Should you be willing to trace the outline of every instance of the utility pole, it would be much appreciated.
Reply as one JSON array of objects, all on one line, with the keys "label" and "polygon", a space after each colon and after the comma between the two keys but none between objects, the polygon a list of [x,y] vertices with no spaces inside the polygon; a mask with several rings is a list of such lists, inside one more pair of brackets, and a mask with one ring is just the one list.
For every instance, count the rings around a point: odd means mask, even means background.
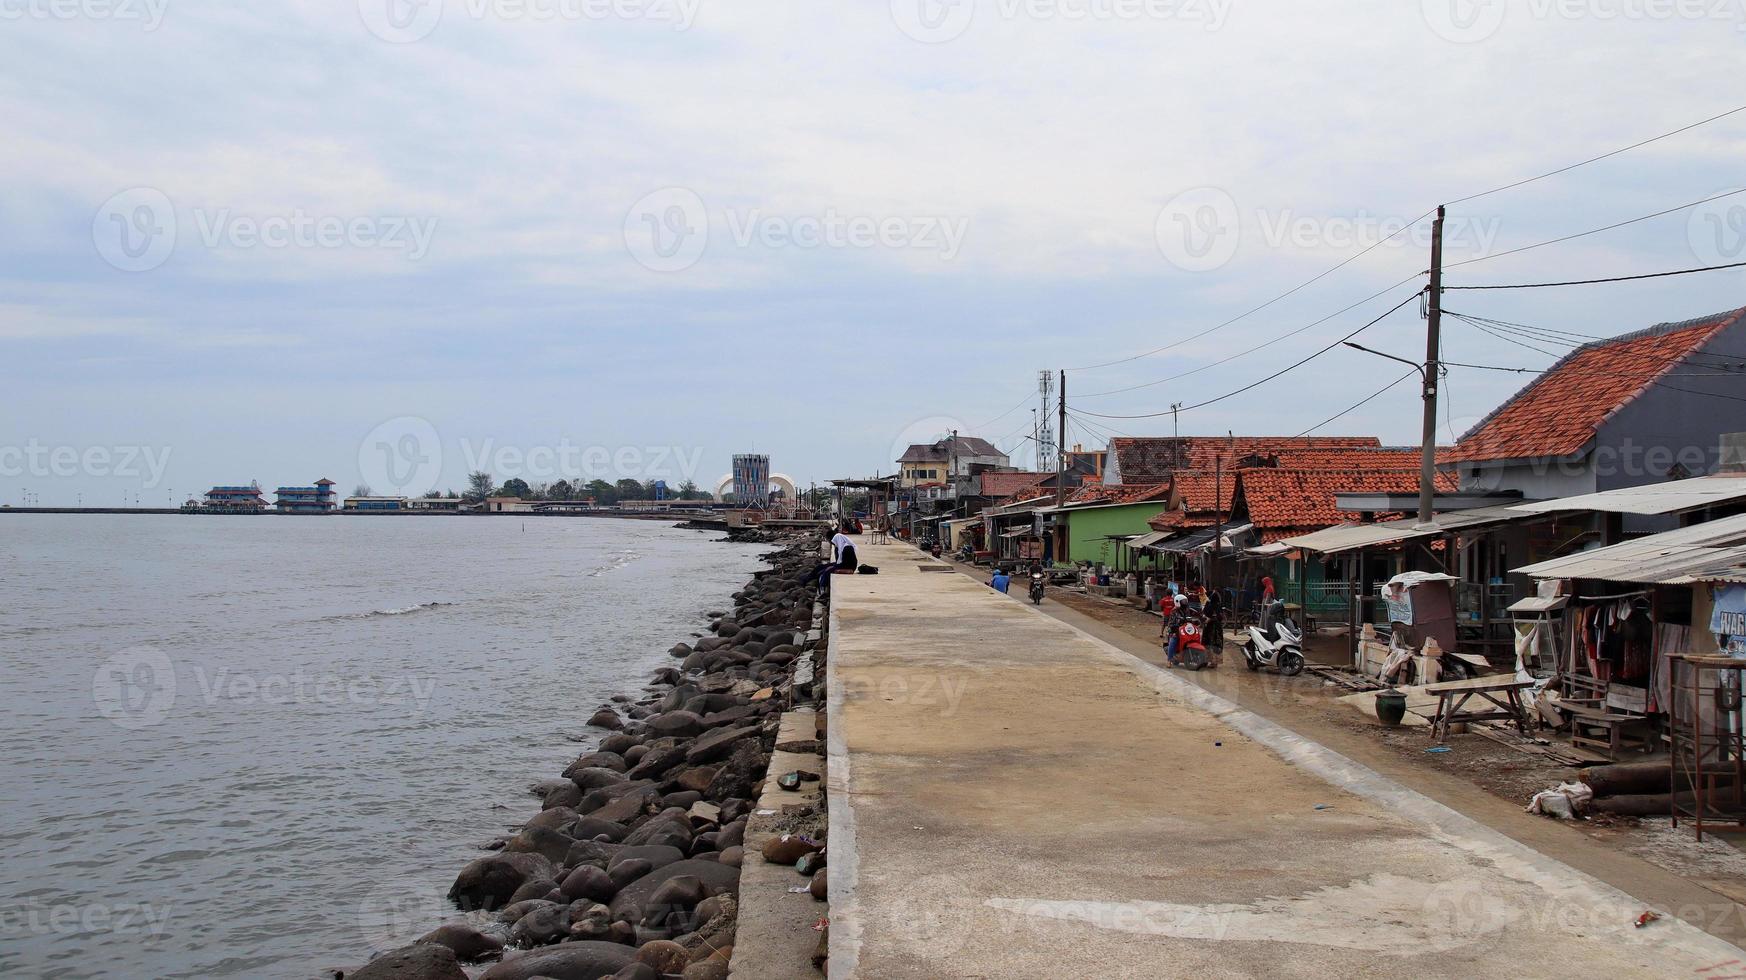
[{"label": "utility pole", "polygon": [[1058,438],[1056,460],[1057,507],[1062,506],[1065,498],[1064,477],[1064,465],[1066,437],[1066,390],[1065,373],[1063,369],[1060,373],[1059,387],[1058,420]]},{"label": "utility pole", "polygon": [[1423,402],[1422,451],[1418,521],[1423,524],[1431,522],[1435,477],[1435,449],[1442,278],[1442,245],[1445,208],[1439,205],[1433,222],[1427,308],[1427,350],[1423,373]]}]

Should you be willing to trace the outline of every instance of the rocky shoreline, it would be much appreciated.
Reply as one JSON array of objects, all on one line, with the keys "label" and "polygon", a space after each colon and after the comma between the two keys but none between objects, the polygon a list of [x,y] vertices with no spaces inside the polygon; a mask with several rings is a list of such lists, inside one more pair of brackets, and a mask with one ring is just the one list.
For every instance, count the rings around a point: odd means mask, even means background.
[{"label": "rocky shoreline", "polygon": [[[336,974],[336,980],[469,980],[468,965],[488,964],[477,980],[660,980],[720,980],[730,975],[739,911],[738,891],[747,828],[763,790],[783,711],[816,698],[813,677],[823,677],[824,648],[814,631],[816,536],[808,535],[763,558],[768,564],[735,596],[733,613],[712,613],[707,635],[669,650],[679,664],[659,668],[642,698],[618,695],[594,712],[587,723],[604,733],[594,749],[577,757],[559,777],[534,784],[542,811],[460,871],[447,896],[466,919],[437,927],[410,945],[382,953],[355,971]],[[782,820],[798,818],[805,830],[779,835],[755,859],[800,866],[817,898],[823,897],[823,810],[809,815],[783,813]],[[790,782],[818,774],[781,774]]]}]

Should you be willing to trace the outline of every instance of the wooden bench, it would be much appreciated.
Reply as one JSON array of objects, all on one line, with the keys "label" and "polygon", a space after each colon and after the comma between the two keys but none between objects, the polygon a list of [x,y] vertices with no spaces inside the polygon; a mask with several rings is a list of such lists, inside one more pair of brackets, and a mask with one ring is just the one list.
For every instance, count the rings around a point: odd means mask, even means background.
[{"label": "wooden bench", "polygon": [[[1517,679],[1513,674],[1436,683],[1423,687],[1424,692],[1438,696],[1439,702],[1432,723],[1434,740],[1438,745],[1445,741],[1453,725],[1490,720],[1510,720],[1525,738],[1528,733],[1526,713],[1519,692],[1533,686],[1534,681]],[[1468,700],[1478,697],[1484,704],[1473,709],[1466,708]]]},{"label": "wooden bench", "polygon": [[1603,751],[1610,759],[1617,760],[1626,747],[1632,747],[1644,752],[1653,751],[1655,740],[1649,718],[1645,715],[1610,710],[1602,707],[1564,702],[1560,706],[1571,715],[1571,740],[1574,745],[1591,747]]}]

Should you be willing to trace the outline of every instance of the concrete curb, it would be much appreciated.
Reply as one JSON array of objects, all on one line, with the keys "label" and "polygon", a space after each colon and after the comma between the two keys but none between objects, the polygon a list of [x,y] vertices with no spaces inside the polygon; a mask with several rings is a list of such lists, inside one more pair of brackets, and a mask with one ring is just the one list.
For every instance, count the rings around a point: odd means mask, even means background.
[{"label": "concrete curb", "polygon": [[[856,846],[856,820],[854,811],[848,758],[842,728],[845,692],[834,650],[826,657],[827,759],[828,860],[827,871],[830,917],[828,977],[852,977],[858,967],[861,937],[856,888],[858,877],[858,852]],[[829,642],[834,643],[839,635],[835,603],[829,606]]]}]

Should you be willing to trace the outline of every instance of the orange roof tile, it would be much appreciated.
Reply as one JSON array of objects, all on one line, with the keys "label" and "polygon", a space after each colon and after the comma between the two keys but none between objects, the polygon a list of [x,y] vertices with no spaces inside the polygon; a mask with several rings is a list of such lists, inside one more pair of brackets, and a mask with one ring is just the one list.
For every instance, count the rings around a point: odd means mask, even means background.
[{"label": "orange roof tile", "polygon": [[[1360,513],[1338,511],[1336,497],[1341,492],[1416,493],[1419,487],[1419,471],[1406,469],[1383,470],[1367,469],[1345,471],[1257,468],[1240,471],[1242,503],[1249,521],[1259,530],[1269,528],[1318,529],[1360,519]],[[1459,488],[1455,474],[1439,473],[1435,482],[1438,492],[1453,492]]]},{"label": "orange roof tile", "polygon": [[1044,481],[1052,478],[1053,474],[1046,474],[1038,472],[987,472],[979,475],[983,496],[996,497],[1008,497],[1037,486]]},{"label": "orange roof tile", "polygon": [[1080,505],[1097,504],[1119,504],[1143,502],[1163,497],[1169,493],[1170,484],[1165,483],[1139,485],[1129,484],[1114,485],[1090,484],[1082,486],[1067,497],[1067,503]]},{"label": "orange roof tile", "polygon": [[1658,379],[1697,352],[1721,330],[1737,321],[1746,308],[1680,323],[1666,324],[1577,348],[1552,366],[1462,437],[1449,458],[1453,461],[1562,457],[1582,452],[1603,423],[1653,385]]},{"label": "orange roof tile", "polygon": [[1271,436],[1245,436],[1239,437],[1123,437],[1110,440],[1110,454],[1123,483],[1151,483],[1165,480],[1176,470],[1198,470],[1210,473],[1220,464],[1225,469],[1234,469],[1249,457],[1263,457],[1290,451],[1366,448],[1381,448],[1380,440],[1375,437]]}]

